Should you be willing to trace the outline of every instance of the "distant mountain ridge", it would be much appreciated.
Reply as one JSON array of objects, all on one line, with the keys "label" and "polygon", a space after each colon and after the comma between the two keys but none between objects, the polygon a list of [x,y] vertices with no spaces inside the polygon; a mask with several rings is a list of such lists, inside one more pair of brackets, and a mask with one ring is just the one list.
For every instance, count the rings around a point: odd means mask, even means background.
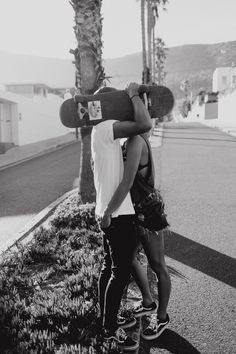
[{"label": "distant mountain ridge", "polygon": [[[214,70],[218,67],[231,66],[234,61],[236,66],[236,41],[232,41],[230,42],[226,42],[214,44],[198,44],[178,46],[170,48],[167,53],[167,58],[165,64],[165,69],[167,73],[165,84],[172,89],[176,97],[181,97],[183,94],[180,89],[180,84],[182,80],[189,80],[194,95],[201,89],[209,91],[212,89],[212,77]],[[121,58],[105,60],[105,64],[106,74],[112,76],[111,83],[123,89],[129,81],[141,81],[142,63],[142,53],[137,53]]]},{"label": "distant mountain ridge", "polygon": [[[213,44],[198,44],[178,46],[169,48],[167,53],[166,66],[167,75],[165,84],[172,89],[176,97],[180,97],[183,95],[180,89],[180,81],[188,79],[194,94],[201,89],[211,90],[212,86],[212,75],[216,67],[231,66],[233,62],[236,64],[236,41]],[[64,59],[48,58],[0,52],[0,83],[25,82],[31,82],[44,83],[53,87],[70,87],[74,86],[75,70],[72,60]],[[107,76],[113,76],[110,80],[111,84],[116,87],[122,89],[131,81],[141,82],[142,70],[142,53],[136,53],[122,57],[111,59],[104,59],[105,72]]]}]

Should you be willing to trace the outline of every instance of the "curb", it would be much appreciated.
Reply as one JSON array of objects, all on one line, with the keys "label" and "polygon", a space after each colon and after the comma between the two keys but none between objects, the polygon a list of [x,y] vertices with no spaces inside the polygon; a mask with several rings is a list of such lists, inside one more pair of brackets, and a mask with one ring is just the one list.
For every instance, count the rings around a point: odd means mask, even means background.
[{"label": "curb", "polygon": [[[225,134],[229,135],[234,138],[236,138],[236,128],[235,130],[225,129],[227,128],[214,127],[216,128],[222,132],[226,133]],[[232,133],[233,132],[235,133]]]},{"label": "curb", "polygon": [[4,170],[11,167],[15,166],[24,162],[26,162],[33,159],[47,154],[58,149],[58,150],[62,148],[73,144],[77,142],[79,142],[79,140],[72,140],[74,141],[70,141],[70,142],[53,145],[37,153],[27,157],[14,162],[9,163],[0,167],[0,171]]},{"label": "curb", "polygon": [[[163,142],[163,125],[159,125],[159,126],[154,128],[153,131],[153,133],[151,137],[150,138],[150,143],[152,148],[159,147],[161,147]],[[153,139],[153,137],[156,141],[154,143]]]},{"label": "curb", "polygon": [[32,220],[23,227],[20,231],[15,234],[14,240],[11,240],[9,245],[5,244],[2,250],[1,249],[1,253],[3,253],[11,249],[12,247],[17,246],[17,243],[20,242],[25,241],[26,237],[30,237],[33,231],[38,227],[51,215],[58,205],[64,201],[66,199],[74,194],[78,193],[78,188],[75,188],[67,192],[60,197],[49,205],[32,218]]}]

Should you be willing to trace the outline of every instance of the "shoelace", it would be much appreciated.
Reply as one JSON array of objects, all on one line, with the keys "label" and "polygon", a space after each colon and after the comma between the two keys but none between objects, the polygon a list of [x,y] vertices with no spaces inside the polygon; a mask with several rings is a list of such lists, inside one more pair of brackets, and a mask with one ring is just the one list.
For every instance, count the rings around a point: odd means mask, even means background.
[{"label": "shoelace", "polygon": [[118,328],[116,332],[118,338],[121,340],[125,341],[127,337],[126,333],[122,328]]},{"label": "shoelace", "polygon": [[157,315],[155,314],[151,314],[150,318],[151,316],[150,322],[148,326],[148,328],[152,329],[156,329],[157,327]]}]

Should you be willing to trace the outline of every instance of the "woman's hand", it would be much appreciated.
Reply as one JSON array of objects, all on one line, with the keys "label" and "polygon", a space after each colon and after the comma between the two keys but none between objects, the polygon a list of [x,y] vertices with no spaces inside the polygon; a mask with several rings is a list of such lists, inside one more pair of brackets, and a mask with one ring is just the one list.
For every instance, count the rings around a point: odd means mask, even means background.
[{"label": "woman's hand", "polygon": [[104,229],[108,228],[110,226],[111,222],[111,215],[107,214],[104,214],[101,220],[101,228]]}]

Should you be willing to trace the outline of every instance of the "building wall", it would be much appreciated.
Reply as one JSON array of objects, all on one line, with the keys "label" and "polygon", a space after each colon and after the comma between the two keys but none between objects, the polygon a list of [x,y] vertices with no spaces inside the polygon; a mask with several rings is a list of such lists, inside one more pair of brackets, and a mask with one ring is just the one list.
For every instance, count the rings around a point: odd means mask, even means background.
[{"label": "building wall", "polygon": [[199,105],[198,101],[196,101],[192,106],[192,108],[188,115],[187,119],[195,121],[199,121],[200,122],[204,120],[205,118],[205,104]]},{"label": "building wall", "polygon": [[188,116],[188,120],[193,121],[198,121],[202,123],[207,124],[208,126],[228,128],[236,128],[236,90],[227,94],[218,98],[218,109],[217,106],[217,102],[215,103],[206,104],[199,106],[196,102],[193,106],[191,111]]},{"label": "building wall", "polygon": [[215,92],[220,91],[218,92],[231,88],[235,88],[236,86],[236,67],[222,67],[216,69],[213,74],[212,89]]},{"label": "building wall", "polygon": [[12,123],[13,119],[12,114],[12,103],[7,101],[1,101],[0,106],[0,142],[8,143],[13,142],[13,134]]},{"label": "building wall", "polygon": [[218,102],[211,102],[213,103],[208,103],[204,105],[205,109],[204,115],[206,120],[211,119],[217,119],[218,117]]},{"label": "building wall", "polygon": [[47,139],[66,134],[70,131],[60,123],[59,112],[60,106],[63,101],[64,100],[60,99],[52,100],[40,97],[35,98],[29,102],[21,102],[18,109],[19,117],[19,145],[23,145]]},{"label": "building wall", "polygon": [[230,126],[236,126],[236,90],[233,92],[219,98],[219,109],[218,118],[220,125],[224,124]]},{"label": "building wall", "polygon": [[[57,96],[51,94],[49,98],[35,97],[32,99],[4,91],[0,91],[0,101],[3,102],[6,107],[10,107],[11,117],[12,141],[14,144],[19,146],[63,135],[68,133],[69,129],[63,126],[59,117],[59,110],[62,103],[63,99]],[[2,114],[3,108],[1,111],[1,116]],[[1,126],[0,131],[2,131]]]}]

